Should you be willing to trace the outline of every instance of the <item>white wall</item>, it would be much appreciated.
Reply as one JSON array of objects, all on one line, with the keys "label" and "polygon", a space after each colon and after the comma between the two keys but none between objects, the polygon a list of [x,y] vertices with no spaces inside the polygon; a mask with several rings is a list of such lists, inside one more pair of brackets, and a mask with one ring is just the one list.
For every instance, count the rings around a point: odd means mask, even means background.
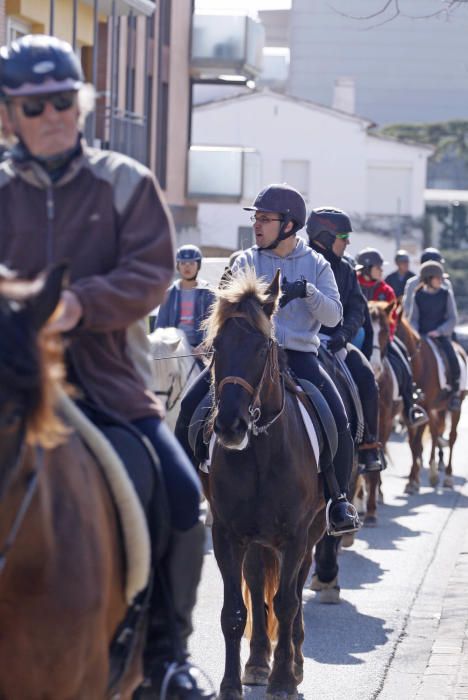
[{"label": "white wall", "polygon": [[[308,191],[306,199],[309,208],[330,205],[339,206],[353,216],[365,217],[369,213],[398,214],[395,205],[398,192],[405,194],[401,198],[410,215],[414,217],[422,215],[426,161],[429,151],[372,137],[367,134],[368,122],[319,107],[304,106],[302,103],[267,92],[197,107],[194,111],[192,126],[192,144],[197,145],[233,146],[256,149],[260,163],[260,188],[268,183],[283,182],[284,162],[299,161],[303,173],[308,161]],[[237,227],[249,225],[248,216],[241,208],[251,201],[245,199],[239,204],[203,203],[199,205],[198,223],[201,230],[203,243],[207,245],[219,245],[232,249],[237,248]],[[392,175],[379,190],[379,201],[384,203],[385,212],[369,212],[368,167],[372,163],[392,167]],[[301,189],[306,178],[301,177],[301,183],[288,182]]]}]

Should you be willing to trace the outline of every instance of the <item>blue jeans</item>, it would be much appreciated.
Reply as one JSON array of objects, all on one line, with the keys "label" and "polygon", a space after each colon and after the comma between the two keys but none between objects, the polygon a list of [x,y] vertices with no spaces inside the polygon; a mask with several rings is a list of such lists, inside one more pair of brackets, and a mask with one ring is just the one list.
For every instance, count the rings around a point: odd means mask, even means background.
[{"label": "blue jeans", "polygon": [[181,446],[164,422],[152,416],[138,419],[132,422],[135,427],[149,439],[159,458],[168,497],[171,517],[171,525],[176,529],[182,531],[188,530],[196,524],[199,518],[199,510],[201,489],[199,480],[189,460]]}]

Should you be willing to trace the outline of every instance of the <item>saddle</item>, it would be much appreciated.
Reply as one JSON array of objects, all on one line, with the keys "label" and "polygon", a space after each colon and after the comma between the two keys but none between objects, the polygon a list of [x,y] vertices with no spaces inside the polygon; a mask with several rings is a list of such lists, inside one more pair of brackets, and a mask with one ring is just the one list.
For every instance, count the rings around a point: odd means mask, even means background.
[{"label": "saddle", "polygon": [[[436,360],[438,373],[439,384],[442,390],[450,390],[452,380],[450,370],[450,365],[446,354],[438,343],[426,335],[424,337],[432,351]],[[457,357],[460,367],[460,389],[464,390],[467,383],[467,369],[466,364],[459,351],[456,345],[454,345]]]}]

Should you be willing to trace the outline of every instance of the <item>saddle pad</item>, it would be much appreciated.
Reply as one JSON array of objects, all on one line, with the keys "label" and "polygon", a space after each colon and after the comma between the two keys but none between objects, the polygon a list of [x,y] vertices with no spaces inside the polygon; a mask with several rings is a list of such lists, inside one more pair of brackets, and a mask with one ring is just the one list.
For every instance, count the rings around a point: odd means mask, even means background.
[{"label": "saddle pad", "polygon": [[401,398],[398,381],[396,375],[390,362],[386,356],[383,361],[388,368],[392,379],[392,385],[393,389],[392,394],[393,401],[399,401]]},{"label": "saddle pad", "polygon": [[109,487],[120,518],[122,528],[127,567],[126,576],[126,598],[129,603],[147,586],[150,574],[151,560],[151,545],[144,512],[132,483],[119,456],[107,439],[63,391],[59,389],[57,406],[61,413],[70,425],[76,431],[99,462]]},{"label": "saddle pad", "polygon": [[[302,402],[301,402],[297,396],[296,398],[304,425],[313,451],[318,469],[320,472],[320,451],[318,437],[311,418]],[[209,457],[199,467],[200,471],[209,474],[213,452],[216,441],[216,436],[214,432],[212,432],[209,444]],[[296,387],[301,391],[302,391],[301,387]]]},{"label": "saddle pad", "polygon": [[[436,343],[429,337],[425,335],[425,339],[432,350],[436,360],[438,373],[439,384],[442,389],[451,388],[448,381],[447,370],[442,354]],[[458,351],[456,354],[460,368],[460,388],[462,391],[467,389],[467,368],[465,363]]]}]

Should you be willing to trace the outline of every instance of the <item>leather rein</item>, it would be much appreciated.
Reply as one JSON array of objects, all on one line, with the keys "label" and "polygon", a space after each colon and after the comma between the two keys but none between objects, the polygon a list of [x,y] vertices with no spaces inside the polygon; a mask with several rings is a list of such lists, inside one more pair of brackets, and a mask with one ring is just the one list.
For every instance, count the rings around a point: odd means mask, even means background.
[{"label": "leather rein", "polygon": [[[232,384],[241,386],[252,398],[248,408],[250,419],[249,428],[254,436],[266,433],[271,426],[280,418],[284,411],[285,407],[286,392],[284,378],[283,374],[279,372],[278,357],[278,347],[276,342],[270,337],[268,347],[268,351],[260,380],[256,388],[255,388],[246,380],[240,376],[230,375],[222,379],[216,387],[216,393],[218,403],[219,397],[224,386]],[[281,387],[282,399],[281,406],[278,413],[269,421],[262,425],[258,425],[262,415],[262,408],[260,395],[267,376],[268,370],[270,370],[270,378],[273,382],[277,376],[281,375]]]}]

